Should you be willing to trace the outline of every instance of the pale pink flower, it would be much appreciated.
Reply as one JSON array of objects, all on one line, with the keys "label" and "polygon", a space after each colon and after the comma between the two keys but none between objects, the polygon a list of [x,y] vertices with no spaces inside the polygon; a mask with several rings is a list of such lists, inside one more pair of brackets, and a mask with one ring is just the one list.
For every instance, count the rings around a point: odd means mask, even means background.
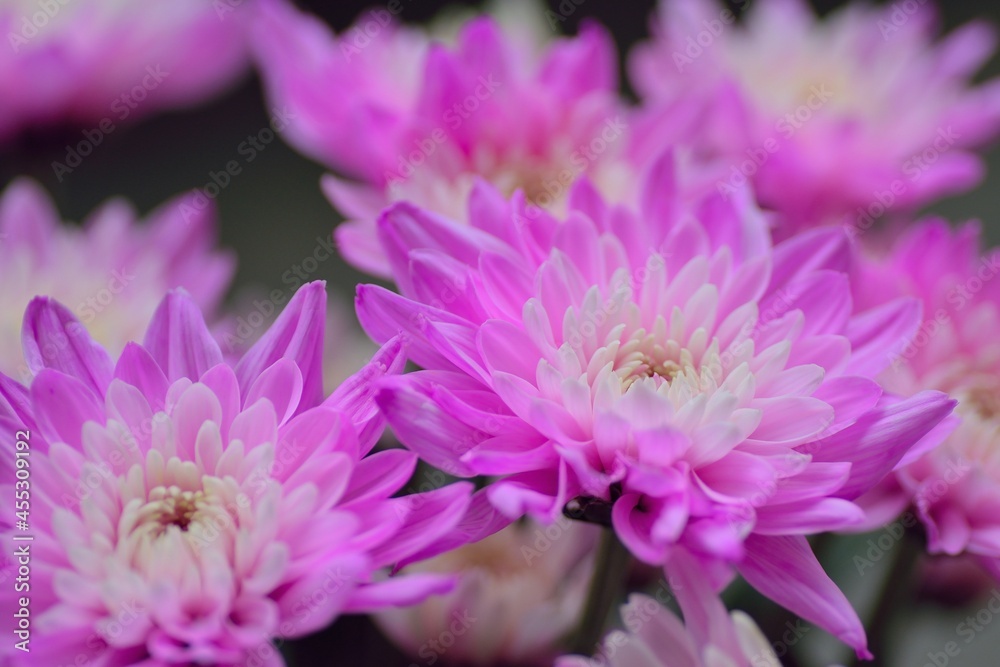
[{"label": "pale pink flower", "polygon": [[412,607],[379,611],[374,618],[385,633],[412,656],[424,659],[435,656],[435,662],[473,667],[490,667],[501,664],[528,665],[550,665],[561,644],[579,623],[593,571],[592,549],[596,542],[596,528],[567,520],[547,526],[529,520],[507,527],[485,539],[402,569],[402,573],[454,573],[459,577],[456,589],[447,595],[434,597]]},{"label": "pale pink flower", "polygon": [[[119,199],[111,200],[90,214],[81,226],[63,222],[47,194],[34,182],[23,179],[12,182],[0,196],[0,310],[4,315],[0,323],[0,371],[25,382],[31,378],[21,353],[21,317],[30,300],[37,295],[49,295],[67,305],[93,337],[114,356],[120,354],[128,341],[140,339],[165,291],[182,286],[213,323],[219,318],[217,310],[235,272],[235,255],[215,248],[218,232],[214,207],[196,206],[192,195],[182,195],[164,204],[140,221],[133,207]],[[45,349],[42,354],[56,353]]]},{"label": "pale pink flower", "polygon": [[721,604],[716,604],[715,631],[727,639],[725,643],[700,642],[684,623],[652,597],[634,593],[621,609],[621,616],[627,631],[616,630],[609,633],[595,656],[591,659],[574,656],[563,657],[556,662],[556,667],[781,667],[781,663],[772,647],[751,618],[739,610],[727,615]]},{"label": "pale pink flower", "polygon": [[[384,424],[371,399],[375,379],[399,371],[404,362],[399,341],[390,341],[365,368],[323,401],[321,360],[326,297],[322,282],[302,286],[269,331],[233,366],[227,364],[193,301],[184,292],[170,292],[155,313],[142,345],[129,343],[117,362],[90,337],[66,308],[44,297],[31,302],[25,317],[24,344],[34,377],[29,388],[0,375],[0,431],[4,440],[3,488],[10,490],[16,430],[31,431],[31,509],[28,529],[15,534],[31,536],[31,654],[3,643],[4,664],[30,665],[99,664],[106,665],[280,665],[283,661],[271,642],[302,636],[326,626],[339,614],[413,602],[451,587],[449,580],[428,574],[387,579],[385,568],[433,543],[458,523],[468,503],[468,485],[455,485],[424,494],[392,498],[414,472],[415,456],[399,449],[370,454]],[[36,353],[59,338],[71,342],[50,358]],[[4,610],[18,605],[13,587],[5,586],[0,596]],[[16,546],[11,529],[2,531],[8,564]],[[11,638],[13,617],[6,614],[3,632]]]},{"label": "pale pink flower", "polygon": [[739,20],[716,0],[662,0],[653,24],[654,40],[637,48],[630,63],[631,78],[644,97],[646,118],[635,131],[674,143],[691,144],[703,159],[716,159],[726,170],[716,187],[725,192],[750,179],[761,205],[783,213],[780,237],[805,227],[844,220],[868,225],[888,209],[914,208],[936,198],[969,189],[983,176],[983,161],[970,150],[980,147],[1000,130],[1000,85],[995,81],[973,87],[970,80],[995,49],[995,33],[986,25],[974,22],[935,42],[936,13],[932,3],[850,4],[819,20],[804,0],[765,0],[737,3]]},{"label": "pale pink flower", "polygon": [[979,223],[969,223],[953,230],[943,220],[928,220],[909,228],[890,248],[867,257],[858,267],[857,298],[873,305],[903,295],[916,296],[923,303],[923,322],[916,332],[899,340],[889,355],[890,364],[883,376],[884,385],[906,396],[928,388],[944,391],[957,398],[959,422],[945,442],[900,471],[871,497],[874,520],[890,521],[911,502],[926,526],[930,553],[955,555],[965,553],[992,560],[991,570],[1000,571],[1000,340],[1000,248],[981,254]]},{"label": "pale pink flower", "polygon": [[283,135],[299,150],[355,181],[327,177],[322,185],[337,209],[350,220],[339,227],[336,236],[347,259],[365,270],[384,275],[389,269],[375,237],[375,218],[389,202],[407,200],[460,220],[465,214],[464,203],[476,177],[484,177],[507,195],[520,187],[537,206],[561,210],[571,183],[585,173],[609,194],[626,188],[635,180],[619,159],[628,146],[627,119],[617,95],[617,65],[613,43],[601,27],[586,23],[577,37],[536,43],[528,36],[545,18],[519,14],[505,25],[497,18],[482,16],[463,23],[452,39],[399,25],[385,8],[363,13],[354,26],[338,36],[315,17],[304,15],[282,0],[263,3],[257,34],[258,60],[272,104],[295,111],[296,120]]},{"label": "pale pink flower", "polygon": [[219,92],[247,68],[249,58],[244,18],[246,2],[230,0],[174,0],[168,3],[115,0],[54,0],[47,2],[12,0],[0,6],[0,28],[5,44],[0,54],[0,141],[28,126],[67,121],[87,126],[93,132],[107,133],[122,122],[159,109],[191,105]]},{"label": "pale pink flower", "polygon": [[567,219],[526,215],[523,195],[509,201],[483,183],[472,192],[469,226],[399,203],[382,217],[378,231],[401,295],[371,285],[359,287],[357,302],[361,325],[379,342],[405,331],[409,357],[426,370],[384,380],[378,399],[398,438],[428,461],[461,476],[502,475],[486,492],[500,514],[514,518],[526,513],[551,520],[574,497],[606,506],[617,534],[638,559],[671,568],[680,554],[691,553],[718,587],[728,582],[734,568],[759,590],[865,653],[864,631],[843,595],[822,571],[803,535],[853,526],[865,517],[853,500],[883,478],[921,438],[950,413],[954,403],[936,391],[901,400],[889,395],[873,379],[889,364],[888,349],[918,326],[919,308],[913,299],[900,299],[867,313],[855,314],[847,274],[852,255],[846,231],[832,227],[815,230],[772,247],[767,226],[745,192],[727,200],[715,192],[689,207],[678,193],[669,154],[648,173],[638,210],[607,205],[585,180],[572,190]]}]

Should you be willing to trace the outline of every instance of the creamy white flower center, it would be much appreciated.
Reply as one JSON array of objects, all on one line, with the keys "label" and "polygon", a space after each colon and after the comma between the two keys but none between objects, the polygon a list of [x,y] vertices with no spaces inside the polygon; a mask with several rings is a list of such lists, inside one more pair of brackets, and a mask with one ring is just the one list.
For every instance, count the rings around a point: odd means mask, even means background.
[{"label": "creamy white flower center", "polygon": [[639,379],[650,378],[655,379],[657,387],[664,383],[669,383],[682,374],[698,373],[690,351],[682,350],[678,353],[672,349],[677,344],[672,341],[663,346],[650,336],[630,339],[620,350],[615,370],[622,379],[623,388],[626,389]]},{"label": "creamy white flower center", "polygon": [[1000,417],[1000,394],[985,387],[975,387],[969,391],[965,398],[965,403],[981,417],[984,419],[991,419]]},{"label": "creamy white flower center", "polygon": [[173,526],[186,533],[191,524],[201,519],[206,511],[210,511],[214,498],[207,497],[204,491],[185,491],[176,486],[164,487],[160,486],[151,490],[148,503],[140,509],[138,523],[144,526],[148,525],[154,530],[158,530],[160,534]]},{"label": "creamy white flower center", "polygon": [[696,351],[667,335],[665,323],[658,322],[651,330],[639,328],[626,339],[622,341],[615,357],[614,370],[621,380],[624,391],[638,381],[651,381],[655,388],[677,385],[686,387],[693,393],[700,393],[717,387],[722,364],[717,349],[717,342],[713,340],[706,351],[701,340]]}]

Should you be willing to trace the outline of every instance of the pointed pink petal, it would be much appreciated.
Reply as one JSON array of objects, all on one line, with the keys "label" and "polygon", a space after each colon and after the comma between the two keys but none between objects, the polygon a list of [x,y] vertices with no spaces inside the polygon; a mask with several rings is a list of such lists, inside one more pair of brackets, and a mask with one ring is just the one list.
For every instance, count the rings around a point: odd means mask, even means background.
[{"label": "pointed pink petal", "polygon": [[301,371],[303,384],[302,399],[297,408],[298,413],[320,404],[323,398],[322,375],[322,358],[326,311],[326,298],[325,283],[318,281],[306,284],[299,288],[284,310],[263,336],[248,350],[235,367],[241,390],[245,392],[262,373],[280,359],[286,358],[296,363]]},{"label": "pointed pink petal", "polygon": [[350,613],[368,613],[389,607],[407,607],[421,602],[431,595],[441,595],[453,590],[456,583],[455,575],[412,574],[393,578],[382,582],[364,585],[356,589],[345,606],[344,611]]},{"label": "pointed pink petal", "polygon": [[102,395],[112,377],[112,363],[107,351],[92,339],[86,329],[66,307],[51,299],[39,297],[32,300],[26,310],[22,326],[22,339],[25,357],[29,369],[36,374],[44,368],[54,369],[76,378],[95,391],[98,395]]},{"label": "pointed pink petal", "polygon": [[413,374],[392,378],[383,382],[376,397],[377,403],[392,427],[394,433],[405,446],[430,464],[456,476],[471,477],[478,473],[461,462],[461,456],[488,436],[458,420],[442,408],[414,382]]},{"label": "pointed pink petal", "polygon": [[426,548],[449,534],[463,519],[470,503],[473,486],[466,482],[458,482],[429,492],[405,496],[390,501],[395,505],[402,525],[389,542],[372,551],[371,556],[374,563],[381,565],[394,564]]},{"label": "pointed pink petal", "polygon": [[344,381],[323,404],[340,412],[350,419],[357,433],[362,455],[370,451],[381,437],[386,421],[375,401],[375,394],[382,378],[397,375],[402,372],[406,362],[402,338],[396,337],[389,340],[373,357],[370,362]]},{"label": "pointed pink petal", "polygon": [[916,333],[921,321],[921,303],[918,299],[903,298],[867,311],[852,318],[846,333],[852,344],[852,357],[845,372],[852,374],[870,377],[875,377],[889,366]]},{"label": "pointed pink petal", "polygon": [[864,628],[846,597],[823,570],[804,537],[768,537],[752,535],[746,539],[746,558],[736,567],[748,582],[763,594],[806,620],[823,628],[855,649],[859,658],[870,660]]},{"label": "pointed pink petal", "polygon": [[147,399],[154,410],[161,410],[164,406],[169,383],[160,367],[146,349],[136,343],[127,343],[114,371],[114,377],[138,388]]},{"label": "pointed pink petal", "polygon": [[278,423],[279,427],[288,421],[296,411],[302,395],[303,387],[303,381],[301,373],[295,362],[290,359],[279,359],[256,378],[246,392],[245,405],[251,405],[261,398],[267,398],[272,404],[278,417]]},{"label": "pointed pink petal", "polygon": [[850,478],[837,493],[838,497],[851,500],[866,492],[890,472],[910,449],[952,412],[956,402],[940,392],[927,391],[904,400],[884,397],[875,409],[852,425],[834,435],[807,446],[815,461],[848,461],[852,463]]},{"label": "pointed pink petal", "polygon": [[206,326],[202,313],[190,296],[182,290],[172,290],[162,301],[154,314],[146,334],[143,346],[164,372],[170,383],[184,377],[196,382],[204,373],[223,360],[221,350]]},{"label": "pointed pink petal", "polygon": [[452,550],[461,546],[478,542],[510,525],[514,521],[497,510],[491,503],[486,488],[473,494],[464,515],[453,530],[416,552],[404,558],[396,565],[399,569],[410,563],[421,561]]},{"label": "pointed pink petal", "polygon": [[296,416],[281,428],[275,450],[275,464],[271,476],[280,481],[285,481],[302,466],[307,464],[314,452],[342,451],[357,459],[357,444],[352,427],[341,414],[324,407],[317,407]]},{"label": "pointed pink petal", "polygon": [[357,463],[352,474],[349,486],[342,501],[344,505],[354,502],[389,498],[402,488],[412,476],[418,460],[417,456],[411,452],[400,449],[387,449],[367,456]]},{"label": "pointed pink petal", "polygon": [[91,389],[78,379],[51,369],[44,369],[36,377],[31,387],[31,393],[38,425],[50,443],[63,442],[76,448],[82,448],[82,434],[84,422],[95,421],[104,425],[104,409]]}]

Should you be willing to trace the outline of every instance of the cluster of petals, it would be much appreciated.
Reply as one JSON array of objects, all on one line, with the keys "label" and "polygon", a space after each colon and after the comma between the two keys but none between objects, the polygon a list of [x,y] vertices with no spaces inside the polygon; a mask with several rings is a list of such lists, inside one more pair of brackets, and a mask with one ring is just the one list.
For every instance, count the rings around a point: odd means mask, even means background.
[{"label": "cluster of petals", "polygon": [[688,143],[704,159],[718,161],[724,170],[716,187],[725,192],[748,180],[753,183],[760,205],[783,213],[781,234],[845,218],[866,226],[888,209],[907,209],[970,188],[982,178],[982,160],[970,151],[995,136],[1000,126],[1000,83],[993,81],[973,87],[971,79],[995,50],[994,31],[982,23],[971,23],[935,42],[937,23],[934,6],[922,3],[871,5],[852,3],[819,20],[805,0],[768,0],[735,3],[735,10],[713,0],[662,0],[652,24],[653,39],[636,49],[629,64],[632,81],[644,98],[643,134],[678,143]]},{"label": "cluster of petals", "polygon": [[928,548],[932,553],[956,555],[964,552],[983,559],[994,570],[1000,556],[1000,375],[1000,344],[995,333],[1000,325],[1000,248],[984,252],[978,223],[968,223],[953,229],[943,220],[932,219],[914,224],[888,247],[876,250],[876,241],[857,268],[858,284],[870,287],[857,290],[857,298],[874,306],[900,296],[918,297],[923,306],[923,321],[916,332],[900,340],[890,354],[891,363],[881,378],[884,385],[905,396],[926,389],[938,389],[958,399],[957,420],[945,442],[896,474],[869,496],[874,520],[890,521],[911,503],[927,528]]},{"label": "cluster of petals", "polygon": [[605,203],[586,180],[574,186],[565,220],[543,215],[523,225],[524,196],[507,199],[485,183],[477,184],[470,199],[467,226],[404,203],[395,205],[380,218],[379,235],[401,294],[371,285],[358,287],[357,308],[362,327],[378,342],[404,333],[409,356],[423,370],[384,380],[377,399],[399,439],[428,462],[458,476],[499,476],[485,491],[497,514],[512,519],[527,513],[551,521],[572,499],[600,513],[603,504],[617,533],[637,558],[669,568],[689,555],[718,588],[728,582],[734,568],[764,594],[826,628],[864,654],[864,633],[850,606],[816,561],[804,535],[849,527],[865,520],[854,500],[915,453],[910,450],[950,413],[955,403],[937,391],[901,399],[889,394],[873,379],[889,364],[889,350],[919,326],[919,305],[906,297],[860,313],[854,306],[849,281],[852,251],[844,229],[824,227],[772,246],[765,220],[747,195],[727,199],[713,192],[693,206],[682,205],[669,153],[648,174],[637,209]]},{"label": "cluster of petals", "polygon": [[[26,383],[32,375],[21,353],[21,317],[32,298],[43,293],[65,304],[103,347],[115,356],[121,353],[127,342],[140,339],[162,297],[170,288],[184,288],[215,325],[218,306],[229,286],[235,270],[235,256],[216,248],[217,228],[213,206],[199,206],[194,194],[178,196],[140,220],[131,206],[122,200],[112,199],[90,214],[81,226],[63,222],[49,197],[35,182],[22,178],[9,184],[0,197],[0,310],[5,314],[0,323],[0,371]],[[42,349],[41,354],[57,354],[58,350]]]},{"label": "cluster of petals", "polygon": [[191,105],[213,95],[247,69],[249,54],[245,16],[248,3],[201,0],[178,0],[167,3],[123,2],[119,0],[95,0],[38,2],[34,0],[14,0],[0,5],[0,30],[6,46],[0,50],[0,141],[29,126],[65,122],[94,127],[94,131],[107,132],[119,123],[159,109]]},{"label": "cluster of petals", "polygon": [[[31,534],[32,651],[28,655],[5,645],[4,665],[90,664],[111,665],[282,665],[280,654],[273,644],[322,629],[341,613],[411,603],[453,584],[439,575],[388,578],[387,567],[432,543],[458,523],[469,502],[465,483],[422,494],[394,497],[412,475],[417,458],[401,449],[371,453],[385,425],[371,398],[376,378],[399,372],[404,362],[399,341],[390,341],[366,367],[323,400],[321,355],[326,294],[322,282],[302,286],[273,326],[234,366],[226,362],[195,304],[184,291],[170,291],[154,314],[143,343],[129,343],[115,363],[61,304],[40,296],[25,314],[24,346],[34,377],[29,387],[0,375],[0,430],[4,439],[3,516],[14,516],[14,441],[30,440],[31,482],[31,525],[2,530],[7,563],[16,563],[13,535]],[[42,357],[36,352],[58,338],[70,341],[56,356]],[[15,608],[14,587],[4,587],[3,608]],[[9,636],[12,616],[3,622]]]},{"label": "cluster of petals", "polygon": [[[349,219],[336,232],[347,261],[382,276],[389,270],[375,236],[375,219],[388,202],[406,200],[461,220],[468,193],[476,177],[486,178],[507,195],[521,187],[538,207],[560,209],[571,183],[585,173],[611,191],[622,187],[621,167],[612,158],[626,150],[627,120],[617,93],[617,59],[611,38],[597,25],[585,24],[576,38],[536,39],[524,25],[545,25],[542,15],[523,16],[532,3],[504,3],[496,17],[480,16],[462,23],[453,37],[444,29],[427,32],[399,25],[385,8],[363,13],[354,26],[337,36],[319,19],[303,14],[282,0],[263,3],[257,26],[258,63],[273,105],[293,111],[296,121],[282,134],[294,147],[352,180],[327,176],[323,187],[337,209]],[[504,15],[512,15],[510,30],[504,30]]]}]

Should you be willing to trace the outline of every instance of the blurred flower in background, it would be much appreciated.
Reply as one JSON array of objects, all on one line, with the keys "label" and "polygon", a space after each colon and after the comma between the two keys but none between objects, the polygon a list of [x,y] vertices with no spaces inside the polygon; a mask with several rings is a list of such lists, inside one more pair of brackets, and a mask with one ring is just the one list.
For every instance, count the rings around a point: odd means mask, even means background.
[{"label": "blurred flower in background", "polygon": [[665,608],[655,598],[635,593],[621,609],[621,617],[628,632],[616,631],[609,633],[593,659],[572,656],[559,659],[555,667],[782,667],[780,662],[769,642],[749,616],[737,610],[728,616],[721,604],[717,605],[712,631],[716,637],[715,641],[700,643],[676,616]]},{"label": "blurred flower in background", "polygon": [[546,526],[531,520],[515,523],[483,540],[405,568],[402,573],[454,573],[460,578],[455,591],[409,608],[384,610],[375,615],[376,622],[390,638],[416,658],[465,667],[488,667],[507,664],[528,667],[551,664],[552,659],[580,621],[593,571],[597,527],[565,520]]},{"label": "blurred flower in background", "polygon": [[8,45],[0,51],[0,142],[25,127],[66,122],[89,125],[103,122],[99,129],[108,134],[116,123],[160,109],[192,105],[219,93],[248,69],[248,42],[243,20],[251,0],[172,0],[168,2],[138,2],[130,0],[54,0],[47,2],[8,0],[0,4],[0,31]]},{"label": "blurred flower in background", "polygon": [[713,0],[662,0],[652,26],[654,40],[635,49],[630,64],[631,79],[643,96],[646,117],[636,127],[659,140],[692,146],[702,159],[720,161],[725,172],[717,186],[723,193],[751,181],[762,206],[782,212],[779,238],[802,228],[838,222],[855,223],[866,229],[888,209],[911,209],[941,197],[970,189],[983,177],[983,161],[972,151],[1000,132],[1000,80],[972,86],[971,79],[996,48],[993,28],[974,22],[935,43],[936,13],[932,4],[914,3],[904,12],[897,3],[880,8],[852,2],[820,20],[803,0],[739,0],[732,10]]},{"label": "blurred flower in background", "polygon": [[538,206],[562,211],[571,183],[585,173],[611,196],[632,183],[611,158],[625,151],[628,122],[618,92],[616,53],[606,30],[595,24],[584,25],[579,36],[531,44],[532,26],[545,23],[535,3],[517,2],[505,10],[511,24],[484,15],[461,24],[455,36],[442,43],[435,34],[397,25],[389,11],[379,8],[363,15],[354,27],[337,36],[319,20],[301,13],[282,0],[263,3],[257,34],[258,61],[273,105],[293,110],[298,119],[284,135],[295,147],[356,181],[327,176],[323,187],[337,209],[350,219],[336,230],[344,256],[360,268],[384,277],[389,269],[375,237],[375,218],[390,201],[408,200],[460,220],[465,218],[465,201],[476,178],[487,179],[507,195],[520,188]]},{"label": "blurred flower in background", "polygon": [[21,314],[35,295],[49,295],[66,304],[97,341],[116,357],[129,341],[140,340],[160,300],[169,288],[184,288],[213,325],[220,320],[219,307],[236,269],[234,253],[216,248],[218,232],[214,206],[192,194],[181,195],[139,220],[136,211],[126,202],[114,198],[95,211],[80,226],[63,222],[47,194],[34,182],[24,179],[12,182],[0,196],[0,311],[5,315],[0,323],[0,371],[25,382],[62,350],[41,348],[25,361],[21,353]]},{"label": "blurred flower in background", "polygon": [[917,296],[923,304],[923,320],[918,331],[898,341],[882,380],[888,388],[905,396],[929,388],[947,392],[960,401],[956,413],[960,421],[944,443],[896,473],[875,497],[881,508],[876,517],[889,521],[911,503],[927,529],[930,553],[954,555],[966,553],[990,559],[992,572],[1000,572],[1000,338],[1000,249],[995,248],[983,253],[979,223],[968,223],[953,230],[944,220],[932,219],[898,230],[899,236],[890,247],[872,250],[858,268],[857,301],[875,303],[903,295]]}]

